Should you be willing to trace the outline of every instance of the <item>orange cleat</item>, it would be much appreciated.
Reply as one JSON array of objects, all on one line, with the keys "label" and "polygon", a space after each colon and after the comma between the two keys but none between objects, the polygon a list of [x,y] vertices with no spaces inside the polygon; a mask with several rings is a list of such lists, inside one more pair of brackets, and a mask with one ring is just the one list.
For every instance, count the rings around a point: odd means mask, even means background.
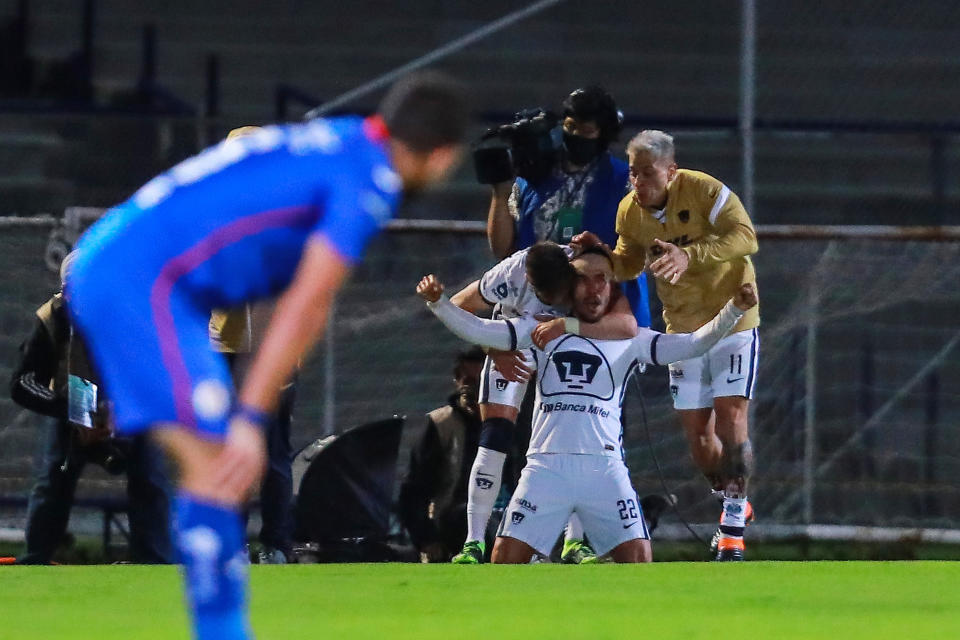
[{"label": "orange cleat", "polygon": [[745,545],[742,537],[727,537],[725,536],[720,538],[716,555],[715,560],[720,562],[727,561],[743,561],[745,558]]}]

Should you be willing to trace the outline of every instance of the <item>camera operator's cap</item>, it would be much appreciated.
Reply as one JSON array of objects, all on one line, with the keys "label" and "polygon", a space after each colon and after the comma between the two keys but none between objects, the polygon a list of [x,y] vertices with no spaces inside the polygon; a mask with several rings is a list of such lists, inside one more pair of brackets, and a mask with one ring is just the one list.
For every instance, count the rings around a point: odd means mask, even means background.
[{"label": "camera operator's cap", "polygon": [[598,84],[579,88],[570,93],[562,104],[562,116],[595,121],[601,130],[601,138],[606,145],[615,140],[622,129],[624,117],[623,112],[618,108],[613,96]]}]

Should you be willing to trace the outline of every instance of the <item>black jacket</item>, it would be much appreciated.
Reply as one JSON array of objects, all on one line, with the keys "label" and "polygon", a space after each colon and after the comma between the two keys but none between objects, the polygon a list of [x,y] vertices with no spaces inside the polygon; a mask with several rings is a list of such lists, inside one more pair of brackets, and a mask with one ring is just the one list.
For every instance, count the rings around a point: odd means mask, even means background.
[{"label": "black jacket", "polygon": [[412,541],[417,548],[442,540],[437,526],[447,510],[466,504],[469,476],[478,449],[481,423],[478,413],[469,413],[460,404],[460,395],[452,394],[446,405],[428,413],[426,431],[412,449],[408,473],[401,486],[398,505],[400,519],[410,534]]},{"label": "black jacket", "polygon": [[36,311],[37,322],[31,335],[20,347],[20,360],[13,372],[10,382],[10,395],[12,400],[21,406],[38,413],[63,420],[67,420],[67,395],[64,381],[59,379],[58,374],[65,375],[71,333],[68,315],[61,294],[56,294]]}]

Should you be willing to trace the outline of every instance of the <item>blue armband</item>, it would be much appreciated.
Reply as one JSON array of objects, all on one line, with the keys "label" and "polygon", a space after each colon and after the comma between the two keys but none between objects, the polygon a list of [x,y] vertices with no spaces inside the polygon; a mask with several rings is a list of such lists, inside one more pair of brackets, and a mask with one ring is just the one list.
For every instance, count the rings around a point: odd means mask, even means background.
[{"label": "blue armband", "polygon": [[265,431],[271,426],[274,420],[274,414],[262,410],[242,403],[238,403],[233,415],[253,424]]}]

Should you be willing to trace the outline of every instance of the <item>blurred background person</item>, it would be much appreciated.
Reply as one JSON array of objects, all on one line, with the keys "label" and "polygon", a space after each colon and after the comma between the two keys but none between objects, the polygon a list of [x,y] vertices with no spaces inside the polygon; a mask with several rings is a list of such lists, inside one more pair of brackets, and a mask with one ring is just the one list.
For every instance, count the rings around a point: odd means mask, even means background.
[{"label": "blurred background person", "polygon": [[[61,290],[36,311],[37,321],[32,334],[20,347],[20,359],[10,381],[11,398],[19,405],[51,419],[44,421],[44,446],[36,478],[28,499],[25,552],[17,558],[17,564],[49,564],[66,531],[78,481],[88,461],[99,464],[112,475],[127,473],[127,496],[129,501],[130,557],[136,563],[169,563],[173,561],[168,528],[169,484],[160,454],[144,435],[127,438],[114,438],[109,424],[108,403],[100,396],[89,427],[75,424],[69,419],[70,379],[73,371],[83,372],[88,382],[93,382],[82,343],[75,335],[69,321],[65,299]],[[75,254],[70,253],[61,265],[61,287]]]},{"label": "blurred background person", "polygon": [[448,562],[459,550],[466,534],[466,505],[471,467],[479,444],[481,422],[478,405],[480,377],[486,355],[479,346],[457,354],[453,373],[455,388],[444,405],[428,413],[426,428],[412,449],[407,474],[401,485],[398,508],[400,519],[425,562]]}]

